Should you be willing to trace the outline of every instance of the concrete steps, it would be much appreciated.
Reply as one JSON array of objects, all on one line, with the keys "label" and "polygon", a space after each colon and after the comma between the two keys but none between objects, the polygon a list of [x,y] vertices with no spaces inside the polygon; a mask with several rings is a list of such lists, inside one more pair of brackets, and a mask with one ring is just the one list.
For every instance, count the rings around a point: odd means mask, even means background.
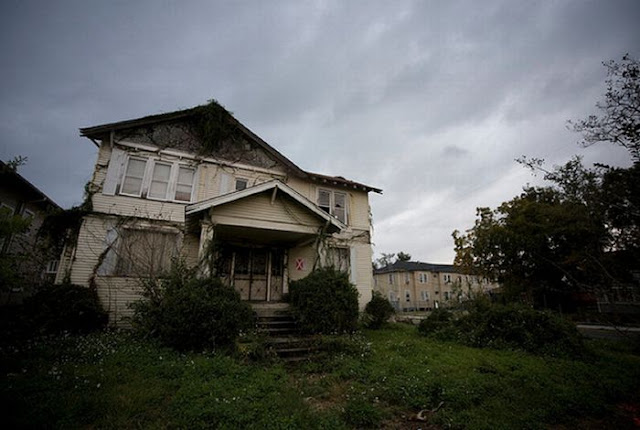
[{"label": "concrete steps", "polygon": [[276,353],[279,358],[287,362],[297,362],[307,360],[317,351],[317,342],[315,336],[306,336],[300,334],[295,320],[287,303],[266,303],[264,304],[254,304],[253,307],[257,317],[257,324],[258,330],[266,336],[266,345]]}]

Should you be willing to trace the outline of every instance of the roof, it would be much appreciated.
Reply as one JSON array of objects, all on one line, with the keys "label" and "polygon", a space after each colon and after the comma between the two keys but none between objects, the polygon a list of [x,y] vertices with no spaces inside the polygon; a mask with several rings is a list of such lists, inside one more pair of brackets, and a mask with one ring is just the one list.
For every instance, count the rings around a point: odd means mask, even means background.
[{"label": "roof", "polygon": [[4,162],[0,161],[0,183],[4,189],[13,190],[20,194],[21,201],[42,205],[46,211],[48,206],[57,209],[61,209],[60,206],[51,199],[43,192],[30,182],[18,173],[7,166]]},{"label": "roof", "polygon": [[379,269],[374,270],[374,274],[379,274],[404,271],[419,271],[442,272],[460,273],[460,271],[455,265],[441,264],[435,264],[422,262],[402,261],[396,261],[395,263]]},{"label": "roof", "polygon": [[[311,180],[315,182],[341,186],[349,188],[360,189],[367,192],[371,191],[382,194],[381,189],[357,182],[346,179],[340,176],[330,176],[308,172],[302,169],[270,145],[241,123],[229,113],[229,118],[245,135],[277,160],[287,167],[297,176]],[[92,139],[104,139],[112,132],[154,124],[177,121],[195,115],[200,106],[196,107],[172,112],[147,116],[139,118],[110,123],[89,127],[80,128],[80,135]]]},{"label": "roof", "polygon": [[195,203],[186,206],[185,211],[185,215],[190,215],[218,206],[229,203],[270,190],[279,191],[284,193],[320,218],[324,219],[327,223],[335,227],[338,232],[348,227],[344,223],[322,210],[316,205],[305,197],[287,185],[277,180],[266,182],[237,191],[221,195],[210,199]]}]

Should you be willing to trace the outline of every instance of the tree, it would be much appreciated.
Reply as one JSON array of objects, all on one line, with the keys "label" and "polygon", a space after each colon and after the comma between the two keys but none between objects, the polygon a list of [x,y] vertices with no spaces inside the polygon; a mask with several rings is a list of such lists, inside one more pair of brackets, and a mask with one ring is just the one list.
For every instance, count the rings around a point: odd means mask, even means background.
[{"label": "tree", "polygon": [[605,113],[600,117],[593,115],[584,120],[570,123],[574,130],[583,134],[583,146],[606,141],[617,144],[627,149],[634,163],[631,168],[614,168],[602,165],[586,168],[577,156],[562,166],[547,170],[542,159],[524,159],[516,160],[536,172],[541,171],[550,185],[545,187],[526,187],[523,193],[495,209],[478,208],[476,224],[464,234],[454,231],[456,264],[476,273],[501,282],[509,294],[527,294],[537,305],[544,306],[566,303],[572,294],[587,291],[601,295],[638,287],[632,275],[640,271],[640,63],[625,55],[620,63],[612,61],[603,64],[608,68],[607,90],[604,101],[596,105]]},{"label": "tree", "polygon": [[592,211],[589,205],[566,194],[557,186],[543,187],[527,187],[522,194],[492,210],[488,208],[478,208],[478,217],[473,228],[462,234],[456,230],[453,234],[456,253],[455,263],[470,272],[496,280],[504,286],[507,298],[514,298],[524,294],[538,306],[545,307],[567,306],[573,293],[577,291],[592,291],[602,287],[603,280],[596,263],[602,262],[607,233],[597,211]]},{"label": "tree", "polygon": [[397,253],[397,261],[410,261],[411,259],[411,255],[402,251]]},{"label": "tree", "polygon": [[622,146],[629,151],[634,161],[640,161],[640,62],[626,54],[620,62],[612,61],[602,63],[607,69],[608,77],[606,81],[607,87],[604,100],[595,105],[604,112],[601,116],[591,115],[588,118],[576,121],[569,121],[569,125],[573,130],[583,134],[582,146],[588,146],[600,142],[608,142]]}]

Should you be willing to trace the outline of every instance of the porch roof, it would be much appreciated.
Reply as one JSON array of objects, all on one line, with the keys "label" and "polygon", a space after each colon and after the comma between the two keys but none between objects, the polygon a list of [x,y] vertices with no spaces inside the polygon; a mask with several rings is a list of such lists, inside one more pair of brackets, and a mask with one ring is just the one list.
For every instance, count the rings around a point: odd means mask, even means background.
[{"label": "porch roof", "polygon": [[230,203],[271,190],[273,191],[274,199],[277,192],[282,192],[312,213],[326,222],[338,231],[346,229],[346,225],[335,217],[327,213],[305,197],[284,183],[278,180],[272,180],[241,190],[221,195],[199,202],[185,206],[185,215],[188,216],[219,206]]}]

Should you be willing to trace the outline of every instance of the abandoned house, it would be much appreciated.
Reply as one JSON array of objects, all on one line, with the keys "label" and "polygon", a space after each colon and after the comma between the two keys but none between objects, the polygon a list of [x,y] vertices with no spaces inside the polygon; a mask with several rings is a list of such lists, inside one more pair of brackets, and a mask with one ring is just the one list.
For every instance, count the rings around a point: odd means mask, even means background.
[{"label": "abandoned house", "polygon": [[68,279],[75,284],[95,287],[113,323],[130,314],[129,303],[139,298],[140,279],[161,273],[169,268],[174,257],[180,257],[190,265],[220,277],[236,289],[245,301],[280,301],[287,292],[289,281],[303,278],[315,268],[330,265],[346,272],[359,291],[361,308],[371,299],[373,280],[371,269],[371,223],[368,193],[382,190],[337,176],[327,176],[303,170],[243,125],[215,102],[195,108],[80,129],[81,134],[98,147],[98,157],[88,190],[92,211],[83,218],[76,240],[68,243],[63,253],[57,280]]}]

